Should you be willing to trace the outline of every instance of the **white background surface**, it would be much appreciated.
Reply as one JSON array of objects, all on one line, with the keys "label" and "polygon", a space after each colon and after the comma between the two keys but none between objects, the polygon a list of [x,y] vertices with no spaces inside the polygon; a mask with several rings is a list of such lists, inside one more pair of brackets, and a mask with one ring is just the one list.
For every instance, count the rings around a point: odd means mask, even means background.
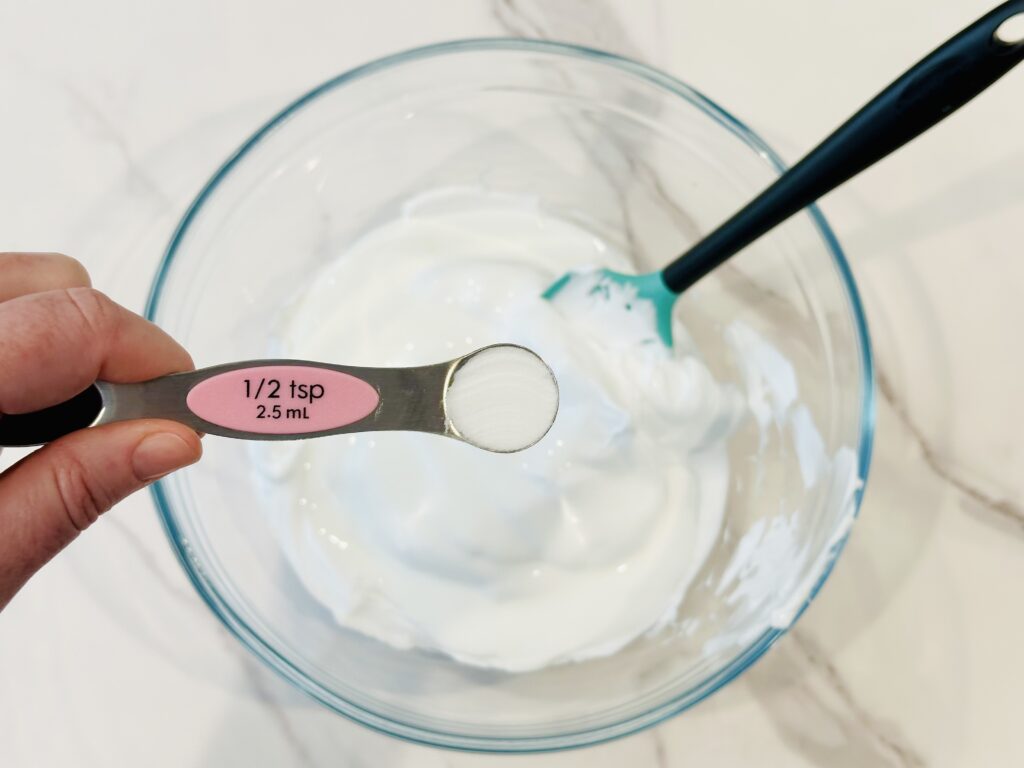
[{"label": "white background surface", "polygon": [[[879,419],[875,458],[862,516],[830,582],[796,628],[744,677],[700,706],[653,731],[583,752],[508,759],[434,751],[389,740],[320,710],[263,669],[232,640],[200,602],[172,557],[145,494],[115,509],[39,575],[0,616],[0,767],[68,766],[408,766],[473,768],[518,762],[532,766],[1016,766],[1022,764],[1024,477],[1024,74],[1023,66],[935,131],[825,200],[824,208],[852,262],[867,305],[879,367]],[[688,81],[753,126],[791,162],[906,66],[990,6],[979,0],[726,0],[507,0],[271,2],[0,0],[0,248],[65,251],[85,261],[97,285],[130,307],[140,308],[156,261],[184,206],[221,160],[273,111],[320,80],[380,55],[441,39],[490,35],[547,37],[597,46],[644,60]]]}]

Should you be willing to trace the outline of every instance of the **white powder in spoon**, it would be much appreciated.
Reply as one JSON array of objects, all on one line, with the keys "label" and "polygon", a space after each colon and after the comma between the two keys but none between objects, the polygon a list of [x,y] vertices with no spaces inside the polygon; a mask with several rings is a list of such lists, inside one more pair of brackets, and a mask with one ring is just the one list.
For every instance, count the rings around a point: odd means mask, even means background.
[{"label": "white powder in spoon", "polygon": [[558,407],[558,388],[554,375],[542,359],[528,349],[513,345],[495,345],[481,350],[463,361],[456,369],[445,395],[445,409],[450,427],[465,440],[479,447],[496,452],[509,452],[521,450],[534,444],[546,434],[554,420]]}]

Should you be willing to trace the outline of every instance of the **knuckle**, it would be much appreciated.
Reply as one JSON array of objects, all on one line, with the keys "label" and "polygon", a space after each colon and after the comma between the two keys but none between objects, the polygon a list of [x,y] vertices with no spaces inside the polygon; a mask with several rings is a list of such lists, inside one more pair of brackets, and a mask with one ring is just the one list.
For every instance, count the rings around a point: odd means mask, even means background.
[{"label": "knuckle", "polygon": [[115,316],[115,308],[113,302],[103,293],[91,287],[73,287],[63,291],[71,311],[76,315],[86,331],[101,336],[111,329]]},{"label": "knuckle", "polygon": [[52,467],[52,479],[59,505],[69,524],[75,531],[81,532],[90,526],[102,514],[111,508],[115,501],[105,489],[90,476],[82,462],[70,454],[64,454]]}]

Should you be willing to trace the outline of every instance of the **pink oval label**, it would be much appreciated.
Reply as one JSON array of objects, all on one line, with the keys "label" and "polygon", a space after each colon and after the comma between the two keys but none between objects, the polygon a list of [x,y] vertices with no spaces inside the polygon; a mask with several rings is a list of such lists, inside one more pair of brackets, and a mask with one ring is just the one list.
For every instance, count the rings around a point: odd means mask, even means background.
[{"label": "pink oval label", "polygon": [[328,369],[308,366],[273,365],[252,367],[225,372],[200,382],[187,395],[187,405],[194,414],[208,422],[234,430],[265,434],[298,434],[328,431],[359,421],[373,412],[379,403],[379,395],[373,386],[352,375]]}]

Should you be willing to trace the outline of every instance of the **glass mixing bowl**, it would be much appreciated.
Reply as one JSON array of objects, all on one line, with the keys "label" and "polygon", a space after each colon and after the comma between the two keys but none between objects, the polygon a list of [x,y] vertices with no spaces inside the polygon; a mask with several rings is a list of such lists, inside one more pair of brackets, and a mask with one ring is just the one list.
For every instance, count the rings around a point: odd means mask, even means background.
[{"label": "glass mixing bowl", "polygon": [[[742,124],[693,89],[648,67],[593,50],[535,41],[481,40],[437,45],[386,58],[341,75],[299,98],[258,131],[219,169],[189,209],[171,242],[153,288],[147,314],[186,346],[200,366],[242,359],[287,355],[288,349],[269,349],[283,306],[363,232],[399,215],[404,202],[431,190],[458,187],[533,197],[546,212],[572,222],[631,254],[639,272],[656,269],[709,231],[783,171],[778,157]],[[678,612],[680,621],[605,658],[517,674],[467,667],[437,654],[395,648],[339,627],[294,577],[276,540],[267,498],[252,479],[251,456],[245,443],[208,437],[204,461],[158,484],[153,491],[171,542],[195,587],[224,624],[270,668],[331,709],[389,734],[432,745],[491,751],[531,751],[590,744],[639,730],[693,705],[738,675],[770,647],[820,588],[841,548],[860,499],[800,482],[798,450],[791,430],[780,423],[763,442],[752,428],[739,429],[728,445],[732,472],[724,529]],[[854,281],[836,240],[818,211],[810,207],[692,288],[676,306],[696,345],[718,380],[743,386],[744,366],[722,344],[723,327],[739,319],[793,362],[801,402],[809,409],[828,453],[849,448],[861,486],[869,464],[873,418],[873,381],[868,336]],[[736,589],[736,573],[761,579],[756,590]],[[771,534],[782,528],[793,546],[782,554]],[[338,302],[361,288],[338,287]]]}]

